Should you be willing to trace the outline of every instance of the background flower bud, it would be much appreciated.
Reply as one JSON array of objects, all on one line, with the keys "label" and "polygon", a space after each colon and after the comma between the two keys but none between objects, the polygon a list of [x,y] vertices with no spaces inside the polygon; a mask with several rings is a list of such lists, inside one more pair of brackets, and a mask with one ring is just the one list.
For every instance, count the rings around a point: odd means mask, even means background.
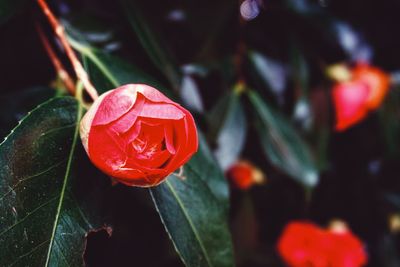
[{"label": "background flower bud", "polygon": [[365,104],[368,98],[369,94],[369,87],[365,83],[357,81],[352,81],[350,82],[340,83],[335,86],[332,91],[333,97],[336,113],[336,127],[335,127],[337,131],[343,131],[364,119],[367,116],[368,110]]},{"label": "background flower bud", "polygon": [[246,190],[250,188],[255,184],[261,184],[265,182],[265,176],[261,170],[249,162],[241,160],[237,162],[228,169],[227,174],[228,178],[230,178],[234,185],[239,189]]},{"label": "background flower bud", "polygon": [[369,96],[366,103],[367,107],[371,110],[377,109],[383,101],[388,91],[390,83],[390,77],[384,72],[380,69],[366,64],[359,64],[353,69],[352,73],[353,79],[356,80],[365,82],[370,88]]},{"label": "background flower bud", "polygon": [[80,132],[83,145],[90,159],[98,168],[118,181],[131,186],[147,187],[156,185],[163,181],[168,175],[188,161],[193,154],[197,151],[198,143],[197,131],[193,117],[189,112],[178,104],[172,101],[153,87],[142,84],[128,84],[108,92],[100,96],[85,115],[81,122]]},{"label": "background flower bud", "polygon": [[347,227],[345,223],[340,221],[333,222],[330,227],[326,230],[310,222],[295,221],[288,224],[285,228],[278,242],[278,251],[286,263],[291,267],[316,266],[328,266],[359,267],[364,266],[367,262],[367,256],[362,243]]}]

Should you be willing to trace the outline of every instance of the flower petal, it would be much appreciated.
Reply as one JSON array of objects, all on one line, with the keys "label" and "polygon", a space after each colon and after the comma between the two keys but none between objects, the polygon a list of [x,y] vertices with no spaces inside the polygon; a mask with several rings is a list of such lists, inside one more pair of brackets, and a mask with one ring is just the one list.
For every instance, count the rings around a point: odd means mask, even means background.
[{"label": "flower petal", "polygon": [[184,114],[183,112],[174,105],[170,104],[164,104],[147,101],[146,102],[141,111],[139,115],[139,116],[149,118],[163,119],[178,120],[183,118]]},{"label": "flower petal", "polygon": [[112,123],[111,128],[115,131],[121,134],[125,133],[126,132],[131,128],[132,128],[135,123],[137,119],[138,115],[143,108],[145,101],[143,96],[138,95],[135,103],[131,109],[125,114],[117,120],[116,121]]},{"label": "flower petal", "polygon": [[129,111],[133,106],[136,101],[137,93],[129,87],[124,86],[113,90],[103,98],[96,112],[96,114],[93,120],[93,126],[104,125],[116,120]]},{"label": "flower petal", "polygon": [[116,138],[116,134],[112,132],[104,126],[99,126],[95,127],[92,127],[90,133],[88,141],[88,153],[92,161],[98,168],[102,170],[106,173],[112,176],[113,172],[119,168],[124,164],[126,160],[126,156],[123,148]]},{"label": "flower petal", "polygon": [[168,151],[172,154],[175,154],[176,152],[174,141],[174,131],[171,125],[170,124],[166,124],[164,127],[164,135],[166,147]]}]

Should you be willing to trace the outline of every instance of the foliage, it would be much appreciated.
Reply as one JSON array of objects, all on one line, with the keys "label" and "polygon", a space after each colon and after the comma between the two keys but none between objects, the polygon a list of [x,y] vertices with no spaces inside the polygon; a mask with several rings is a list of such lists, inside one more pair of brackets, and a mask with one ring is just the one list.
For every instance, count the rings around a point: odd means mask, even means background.
[{"label": "foliage", "polygon": [[[112,184],[111,179],[97,170],[86,156],[79,137],[79,122],[90,103],[77,81],[75,95],[69,91],[58,68],[54,73],[52,62],[37,33],[41,29],[55,52],[65,71],[75,80],[74,68],[36,1],[0,0],[1,71],[0,86],[0,133],[5,139],[0,145],[0,266],[190,266],[285,266],[276,251],[277,240],[284,226],[294,219],[306,219],[325,226],[334,219],[344,220],[366,245],[369,266],[392,267],[400,263],[399,228],[391,220],[400,214],[399,143],[399,39],[397,32],[399,4],[394,0],[387,0],[374,4],[360,0],[342,1],[287,0],[203,1],[99,1],[47,0],[49,5],[65,28],[67,41],[77,54],[91,82],[100,94],[127,83],[144,83],[153,86],[192,112],[199,130],[200,145],[197,153],[183,168],[183,174],[172,173],[160,186],[144,189]],[[344,62],[351,65],[361,61],[375,65],[391,75],[391,89],[382,105],[361,122],[340,133],[335,131],[335,110],[331,96],[333,83],[326,73],[326,68],[333,63]],[[234,187],[225,172],[240,159],[255,163],[266,177],[266,182],[244,191]],[[252,9],[245,10],[242,2]]]}]

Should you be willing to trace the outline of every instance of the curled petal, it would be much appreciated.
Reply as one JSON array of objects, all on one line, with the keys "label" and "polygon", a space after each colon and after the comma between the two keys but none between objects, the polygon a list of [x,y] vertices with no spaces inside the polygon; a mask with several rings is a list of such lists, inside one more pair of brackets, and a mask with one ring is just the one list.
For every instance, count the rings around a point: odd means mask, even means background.
[{"label": "curled petal", "polygon": [[96,102],[99,102],[98,108],[95,116],[93,120],[93,126],[104,125],[116,120],[129,111],[133,106],[136,101],[137,94],[128,88],[121,87],[111,91],[100,101],[96,100]]},{"label": "curled petal", "polygon": [[166,147],[168,151],[172,154],[175,154],[176,152],[174,141],[174,132],[172,126],[169,124],[168,124],[164,126],[164,135]]},{"label": "curled petal", "polygon": [[145,103],[145,102],[144,98],[139,95],[138,95],[136,99],[136,101],[130,111],[129,111],[122,116],[117,120],[112,123],[111,128],[112,128],[117,132],[121,134],[127,132],[136,122],[137,118],[142,110]]},{"label": "curled petal", "polygon": [[139,116],[149,118],[163,119],[178,120],[183,118],[184,114],[181,110],[178,109],[175,105],[169,104],[162,104],[151,102],[146,102],[146,103],[140,113]]},{"label": "curled petal", "polygon": [[153,87],[143,84],[137,84],[135,85],[127,85],[130,86],[134,86],[136,92],[138,92],[145,96],[145,98],[153,102],[160,102],[172,104],[176,105],[180,106],[179,105],[172,101],[159,91],[154,89]]}]

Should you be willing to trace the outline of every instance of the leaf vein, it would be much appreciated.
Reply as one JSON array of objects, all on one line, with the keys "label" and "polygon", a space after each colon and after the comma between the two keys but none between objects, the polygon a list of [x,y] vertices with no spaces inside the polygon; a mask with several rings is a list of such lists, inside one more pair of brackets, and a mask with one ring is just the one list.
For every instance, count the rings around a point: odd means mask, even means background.
[{"label": "leaf vein", "polygon": [[[60,216],[62,206],[67,186],[67,182],[70,174],[72,163],[73,156],[75,149],[79,133],[79,124],[76,124],[73,140],[70,151],[66,168],[66,172],[65,172],[63,185],[60,194],[59,202],[57,207],[57,211],[50,240],[49,248],[48,248],[46,261],[45,266],[45,267],[49,267],[50,257],[55,239],[55,237],[56,231],[58,227],[58,223]],[[79,121],[82,115],[82,107],[80,103],[78,103],[78,110],[76,120]]]},{"label": "leaf vein", "polygon": [[29,217],[34,214],[39,210],[50,203],[58,197],[56,196],[55,196],[48,201],[42,204],[36,208],[31,212],[23,218],[6,229],[4,231],[0,232],[0,236],[4,235],[6,233],[10,230],[24,221]]},{"label": "leaf vein", "polygon": [[27,181],[40,176],[57,167],[62,164],[65,160],[63,160],[51,166],[45,170],[30,176],[20,179],[17,183],[13,185],[9,191],[5,193],[1,198],[0,196],[0,201],[2,201],[7,195],[13,191],[19,186],[23,183]]},{"label": "leaf vein", "polygon": [[48,240],[50,239],[46,240],[41,243],[37,246],[28,252],[24,254],[19,256],[16,260],[9,265],[9,267],[12,267],[13,266],[22,259],[26,257],[31,255],[42,246],[51,240]]},{"label": "leaf vein", "polygon": [[191,219],[187,213],[184,204],[183,204],[175,190],[168,180],[165,181],[165,182],[171,191],[177,201],[177,202],[180,207],[194,234],[199,243],[200,247],[209,266],[213,266],[209,258],[202,240],[193,223]]}]

